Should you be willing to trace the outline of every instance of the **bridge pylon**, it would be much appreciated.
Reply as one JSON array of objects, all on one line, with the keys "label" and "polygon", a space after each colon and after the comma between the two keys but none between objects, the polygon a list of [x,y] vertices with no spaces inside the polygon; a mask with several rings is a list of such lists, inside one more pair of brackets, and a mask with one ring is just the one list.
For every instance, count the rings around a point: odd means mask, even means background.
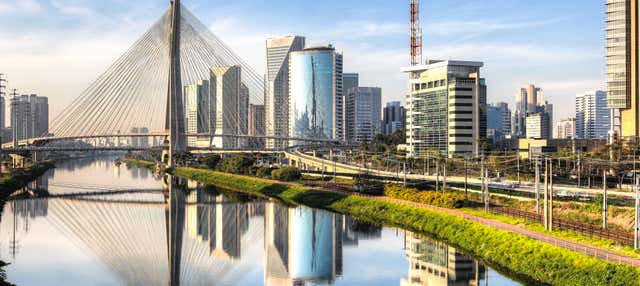
[{"label": "bridge pylon", "polygon": [[173,156],[177,153],[186,151],[186,137],[185,118],[182,91],[180,48],[180,29],[181,7],[180,0],[172,0],[170,10],[169,30],[170,60],[169,77],[167,97],[167,106],[165,126],[168,132],[168,152],[164,152],[162,157],[163,163],[170,167],[173,167]]}]

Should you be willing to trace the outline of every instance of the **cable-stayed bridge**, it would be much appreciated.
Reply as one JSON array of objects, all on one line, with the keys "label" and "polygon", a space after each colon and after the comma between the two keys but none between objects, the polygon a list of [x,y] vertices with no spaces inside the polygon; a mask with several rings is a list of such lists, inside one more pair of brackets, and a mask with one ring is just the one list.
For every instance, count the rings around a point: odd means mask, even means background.
[{"label": "cable-stayed bridge", "polygon": [[[162,178],[162,189],[157,189],[104,186],[83,183],[41,182],[40,191],[31,190],[41,195],[30,196],[20,195],[6,201],[13,211],[23,209],[25,217],[44,216],[61,234],[101,263],[125,285],[232,285],[242,282],[245,277],[263,272],[266,285],[301,285],[305,282],[328,284],[342,274],[342,248],[347,235],[345,228],[350,225],[342,215],[304,207],[291,207],[261,200],[247,200],[228,197],[215,189],[167,176]],[[265,267],[255,267],[256,260],[265,262]]]},{"label": "cable-stayed bridge", "polygon": [[164,147],[163,161],[171,166],[172,154],[186,151],[195,147],[213,149],[244,149],[247,141],[253,139],[267,139],[293,142],[338,143],[330,138],[303,138],[249,135],[248,128],[248,104],[264,105],[264,78],[257,73],[181,4],[179,0],[172,0],[168,10],[118,59],[56,118],[52,121],[49,133],[37,138],[23,139],[16,136],[13,141],[2,146],[3,152],[67,150],[60,147],[56,149],[45,149],[51,142],[80,140],[94,144],[93,148],[84,147],[88,150],[134,150],[124,146],[100,146],[94,143],[97,139],[118,140],[122,138],[161,138],[159,146]]}]

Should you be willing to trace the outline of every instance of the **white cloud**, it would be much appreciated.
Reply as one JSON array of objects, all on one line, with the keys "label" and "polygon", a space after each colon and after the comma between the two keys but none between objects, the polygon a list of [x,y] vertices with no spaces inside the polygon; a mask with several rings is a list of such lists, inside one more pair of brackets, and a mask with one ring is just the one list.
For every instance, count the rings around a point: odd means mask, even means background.
[{"label": "white cloud", "polygon": [[44,10],[41,4],[35,0],[10,0],[6,1],[0,2],[0,15],[4,14],[15,13],[29,13],[27,14],[38,13]]},{"label": "white cloud", "polygon": [[56,10],[62,14],[70,16],[83,17],[87,18],[97,16],[94,10],[90,8],[86,5],[80,5],[76,3],[65,2],[63,3],[58,0],[51,0],[51,4]]}]

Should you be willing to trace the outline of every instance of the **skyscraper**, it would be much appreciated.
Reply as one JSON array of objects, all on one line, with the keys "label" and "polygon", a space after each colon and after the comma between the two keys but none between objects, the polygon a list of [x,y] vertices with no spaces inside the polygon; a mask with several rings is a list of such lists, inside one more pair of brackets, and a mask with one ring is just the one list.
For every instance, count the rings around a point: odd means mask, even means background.
[{"label": "skyscraper", "polygon": [[39,97],[34,94],[30,95],[14,96],[11,100],[11,122],[14,142],[21,140],[43,136],[46,136],[48,132],[48,101],[46,97]]},{"label": "skyscraper", "polygon": [[[238,110],[237,112],[238,116],[238,120],[237,125],[238,123],[237,131],[239,135],[248,135],[248,122],[250,98],[250,93],[248,88],[243,82],[241,85],[240,92],[238,98]],[[239,138],[238,141],[238,146],[236,147],[242,148],[247,147],[248,143],[247,138]]]},{"label": "skyscraper", "polygon": [[526,136],[526,120],[527,114],[537,112],[536,107],[544,103],[541,89],[532,84],[530,84],[519,88],[516,92],[516,107],[514,112],[512,132],[516,138],[521,138]]},{"label": "skyscraper", "polygon": [[391,134],[398,130],[404,130],[406,125],[406,118],[405,109],[398,100],[393,102],[388,102],[383,112],[383,121],[382,125],[384,134]]},{"label": "skyscraper", "polygon": [[437,150],[443,155],[450,156],[479,155],[482,142],[486,137],[486,88],[485,81],[480,75],[480,68],[484,66],[482,62],[457,61],[435,61],[431,60],[425,65],[421,65],[404,68],[404,72],[410,73],[410,91],[407,95],[407,141],[409,156],[416,157],[428,156],[432,150]]},{"label": "skyscraper", "polygon": [[539,112],[537,113],[531,113],[527,115],[526,120],[526,138],[537,139],[551,139],[551,131],[549,121],[549,114],[545,112]]},{"label": "skyscraper", "polygon": [[487,129],[492,131],[494,135],[492,139],[496,142],[501,141],[507,135],[511,134],[511,111],[508,106],[508,103],[500,102],[495,104],[487,106]]},{"label": "skyscraper", "polygon": [[[239,104],[243,86],[241,80],[241,66],[226,66],[224,67],[215,67],[211,69],[210,80],[210,91],[213,109],[215,112],[215,134],[233,135],[237,135],[240,117],[238,113],[239,109]],[[238,139],[231,137],[214,137],[213,142],[213,146],[218,148],[231,149],[238,147]]]},{"label": "skyscraper", "polygon": [[350,142],[356,142],[371,141],[376,135],[381,133],[381,88],[373,87],[359,87],[349,89],[346,98],[346,131],[345,129],[346,140]]},{"label": "skyscraper", "polygon": [[0,135],[2,131],[6,126],[5,119],[6,121],[5,107],[6,109],[5,97],[1,95],[0,96]]},{"label": "skyscraper", "polygon": [[568,139],[575,138],[576,128],[576,118],[565,118],[567,119],[560,120],[557,124],[554,138],[559,139]]},{"label": "skyscraper", "polygon": [[48,135],[49,125],[49,110],[48,99],[47,97],[37,96],[35,99],[35,109],[34,113],[35,115],[35,131],[34,135],[37,137],[42,137]]},{"label": "skyscraper", "polygon": [[[265,119],[266,136],[288,137],[290,128],[289,123],[289,100],[290,96],[289,79],[289,65],[290,53],[294,51],[301,51],[305,46],[305,38],[297,36],[287,36],[283,37],[271,38],[266,40],[266,48],[265,97],[264,101],[265,105]],[[287,143],[282,141],[270,139],[266,142],[267,148],[283,148]]]},{"label": "skyscraper", "polygon": [[343,140],[344,129],[342,116],[343,112],[342,79],[342,55],[336,52],[332,46],[307,48],[302,51],[292,52],[290,57],[290,88],[291,92],[289,116],[290,120],[289,124],[290,128],[289,133],[292,137],[305,138],[317,138]]},{"label": "skyscraper", "polygon": [[344,73],[343,76],[343,90],[345,96],[351,88],[355,88],[359,87],[359,74],[357,73]]},{"label": "skyscraper", "polygon": [[[265,109],[264,105],[259,105],[249,104],[248,134],[252,136],[265,136]],[[253,138],[249,140],[249,148],[264,148],[265,144],[265,140],[262,138]]]},{"label": "skyscraper", "polygon": [[575,105],[576,113],[576,138],[585,139],[607,139],[608,132],[611,128],[611,121],[610,119],[611,113],[607,106],[607,97],[605,91],[590,91],[583,94],[576,95]]},{"label": "skyscraper", "polygon": [[[210,93],[210,86],[208,80],[202,80],[195,84],[185,86],[184,97],[184,102],[186,109],[186,132],[193,134],[209,134],[213,131],[213,127],[215,123],[214,112],[212,112],[212,105]],[[187,143],[189,147],[208,147],[210,143],[208,136],[204,136],[200,137],[187,137]]]},{"label": "skyscraper", "polygon": [[625,138],[638,138],[640,134],[640,115],[638,111],[640,102],[638,65],[639,58],[638,33],[638,0],[606,0],[606,23],[607,95],[608,105],[612,110],[612,115],[610,116],[612,132],[616,133]]}]

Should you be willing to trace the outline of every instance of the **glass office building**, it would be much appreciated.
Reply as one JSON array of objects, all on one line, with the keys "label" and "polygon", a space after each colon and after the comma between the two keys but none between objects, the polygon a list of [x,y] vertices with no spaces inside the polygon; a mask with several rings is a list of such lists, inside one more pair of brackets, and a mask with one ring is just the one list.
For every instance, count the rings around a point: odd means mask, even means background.
[{"label": "glass office building", "polygon": [[300,51],[291,53],[290,66],[290,85],[291,97],[289,107],[290,131],[291,137],[303,138],[340,139],[343,131],[342,104],[342,55],[337,53],[332,46],[309,48]]}]

